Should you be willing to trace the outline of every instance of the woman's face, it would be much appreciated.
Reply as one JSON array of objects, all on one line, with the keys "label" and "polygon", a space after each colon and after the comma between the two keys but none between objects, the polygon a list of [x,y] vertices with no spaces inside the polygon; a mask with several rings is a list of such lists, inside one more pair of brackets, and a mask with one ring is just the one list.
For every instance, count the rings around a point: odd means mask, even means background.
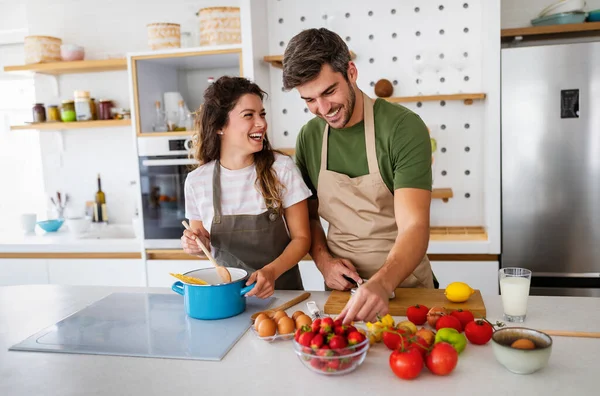
[{"label": "woman's face", "polygon": [[227,125],[221,131],[221,149],[227,152],[236,152],[242,154],[252,154],[263,150],[263,140],[266,136],[267,130],[266,114],[260,97],[254,94],[245,94],[239,98],[234,108],[229,112]]}]

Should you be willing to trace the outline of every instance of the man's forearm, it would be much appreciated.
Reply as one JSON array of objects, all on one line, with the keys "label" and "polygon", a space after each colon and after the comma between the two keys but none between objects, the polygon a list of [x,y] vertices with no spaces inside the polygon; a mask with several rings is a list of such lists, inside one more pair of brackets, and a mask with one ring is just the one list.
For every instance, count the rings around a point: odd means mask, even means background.
[{"label": "man's forearm", "polygon": [[426,253],[430,236],[429,227],[425,224],[417,224],[407,227],[399,232],[398,236],[383,266],[371,279],[380,282],[385,289],[391,294],[399,284],[407,278],[416,268],[420,263]]},{"label": "man's forearm", "polygon": [[319,266],[325,261],[322,259],[328,258],[330,255],[326,240],[326,236],[319,218],[310,218],[311,239],[311,243],[310,254],[318,268],[321,270],[323,269]]}]

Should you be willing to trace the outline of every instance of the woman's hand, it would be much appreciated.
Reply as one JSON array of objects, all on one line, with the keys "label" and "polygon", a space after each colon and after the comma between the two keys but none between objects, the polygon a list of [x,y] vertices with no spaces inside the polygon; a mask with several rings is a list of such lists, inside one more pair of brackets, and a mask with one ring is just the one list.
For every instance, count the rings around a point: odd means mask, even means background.
[{"label": "woman's hand", "polygon": [[[201,222],[192,221],[191,227],[190,228],[194,231],[184,230],[183,234],[181,238],[181,244],[183,249],[185,253],[192,255],[205,255],[201,249],[196,242],[194,237],[198,237],[202,243],[206,248],[210,250],[210,236],[208,232],[202,225]],[[195,224],[193,223],[200,223],[200,225]]]},{"label": "woman's hand", "polygon": [[255,296],[259,298],[264,299],[273,295],[274,291],[276,277],[274,272],[267,265],[261,269],[251,274],[246,284],[248,286],[255,282],[257,283],[252,290],[245,295],[249,297]]}]

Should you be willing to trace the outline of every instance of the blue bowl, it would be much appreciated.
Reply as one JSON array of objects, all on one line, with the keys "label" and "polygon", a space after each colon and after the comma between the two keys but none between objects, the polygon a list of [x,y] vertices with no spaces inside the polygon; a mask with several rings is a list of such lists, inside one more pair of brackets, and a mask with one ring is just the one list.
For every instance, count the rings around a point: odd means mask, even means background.
[{"label": "blue bowl", "polygon": [[48,232],[55,232],[59,230],[63,224],[64,223],[64,219],[55,219],[51,220],[41,221],[37,222],[37,225],[45,231]]},{"label": "blue bowl", "polygon": [[588,22],[596,22],[600,21],[600,9],[595,9],[597,10],[593,10],[588,13]]}]

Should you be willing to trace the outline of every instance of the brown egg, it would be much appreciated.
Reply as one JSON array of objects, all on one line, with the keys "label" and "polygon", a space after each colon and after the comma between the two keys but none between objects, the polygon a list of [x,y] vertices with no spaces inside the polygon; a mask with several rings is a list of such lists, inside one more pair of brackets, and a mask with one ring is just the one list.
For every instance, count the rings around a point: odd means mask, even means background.
[{"label": "brown egg", "polygon": [[279,334],[289,334],[294,332],[295,330],[295,323],[293,319],[286,316],[281,318],[280,319],[277,325]]},{"label": "brown egg", "polygon": [[292,318],[295,322],[297,318],[297,317],[301,315],[304,315],[304,312],[302,311],[295,311],[292,316]]},{"label": "brown egg", "polygon": [[260,337],[267,337],[275,335],[277,327],[275,323],[272,319],[267,318],[261,321],[258,329],[258,333]]},{"label": "brown egg", "polygon": [[531,340],[522,338],[513,342],[511,345],[512,348],[521,349],[526,349],[528,350],[535,349],[535,345]]},{"label": "brown egg", "polygon": [[285,316],[286,318],[287,316],[287,315],[285,311],[276,311],[272,317],[273,320],[277,323],[280,318]]},{"label": "brown egg", "polygon": [[300,328],[305,325],[309,325],[309,327],[312,323],[312,319],[308,316],[304,314],[299,316],[298,316],[295,322],[296,323],[296,327],[297,329]]},{"label": "brown egg", "polygon": [[260,313],[255,320],[254,325],[256,330],[258,331],[259,326],[261,321],[265,319],[268,319],[268,316],[264,313]]}]

